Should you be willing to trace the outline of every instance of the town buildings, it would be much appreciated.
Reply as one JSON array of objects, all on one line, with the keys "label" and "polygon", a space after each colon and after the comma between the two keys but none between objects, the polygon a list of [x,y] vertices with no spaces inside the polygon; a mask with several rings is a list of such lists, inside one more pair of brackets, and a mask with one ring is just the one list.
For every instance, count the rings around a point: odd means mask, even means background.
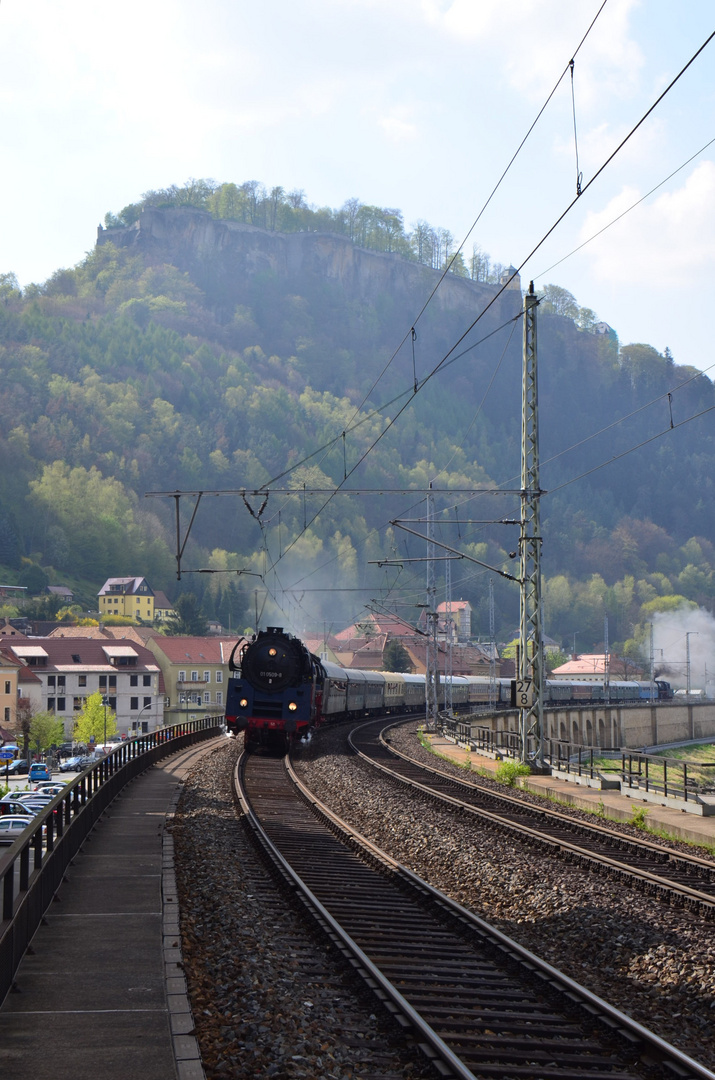
[{"label": "town buildings", "polygon": [[[10,650],[21,666],[18,670],[19,696],[28,698],[32,712],[45,711],[53,713],[63,721],[66,739],[72,739],[75,715],[82,710],[87,697],[99,690],[106,699],[107,708],[115,711],[118,733],[127,736],[152,731],[164,724],[164,688],[162,675],[153,653],[135,641],[73,637],[69,638],[27,638],[23,640],[12,639],[3,651]],[[22,666],[33,676],[32,680],[23,678]]]}]

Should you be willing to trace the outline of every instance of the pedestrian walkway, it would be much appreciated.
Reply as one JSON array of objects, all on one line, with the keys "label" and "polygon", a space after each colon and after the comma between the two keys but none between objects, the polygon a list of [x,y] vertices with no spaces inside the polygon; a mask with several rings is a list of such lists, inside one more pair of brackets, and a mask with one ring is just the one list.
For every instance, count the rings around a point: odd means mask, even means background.
[{"label": "pedestrian walkway", "polygon": [[[635,812],[644,819],[645,827],[651,831],[667,833],[679,839],[715,848],[715,816],[701,816],[643,800],[635,791],[632,797],[615,790],[602,790],[579,784],[576,780],[565,780],[552,776],[533,776],[525,779],[523,786],[529,791],[571,806],[589,811],[612,820],[631,822]],[[429,735],[429,739],[434,752],[475,771],[482,769],[495,773],[500,762],[467,749],[440,735]]]},{"label": "pedestrian walkway", "polygon": [[212,739],[159,762],[135,779],[109,807],[83,845],[18,970],[15,990],[9,993],[0,1009],[0,1074],[13,1080],[158,1080],[202,1080],[204,1075],[193,1030],[181,963],[178,902],[173,865],[173,840],[164,827],[178,800],[182,779],[195,762],[218,742]]}]

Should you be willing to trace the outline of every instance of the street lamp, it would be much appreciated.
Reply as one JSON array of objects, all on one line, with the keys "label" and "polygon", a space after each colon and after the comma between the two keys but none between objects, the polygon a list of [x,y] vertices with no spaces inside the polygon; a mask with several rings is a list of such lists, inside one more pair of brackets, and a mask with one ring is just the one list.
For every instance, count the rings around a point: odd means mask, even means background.
[{"label": "street lamp", "polygon": [[136,721],[137,733],[138,735],[138,726],[139,728],[141,714],[147,709],[151,709],[153,702],[152,702],[142,707],[139,712]]}]

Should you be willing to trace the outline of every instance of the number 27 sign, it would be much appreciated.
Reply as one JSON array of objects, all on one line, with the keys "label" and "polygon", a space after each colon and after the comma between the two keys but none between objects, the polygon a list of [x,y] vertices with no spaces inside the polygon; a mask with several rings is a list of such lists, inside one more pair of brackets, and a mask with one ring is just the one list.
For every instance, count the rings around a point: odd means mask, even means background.
[{"label": "number 27 sign", "polygon": [[513,681],[514,695],[513,703],[517,708],[524,709],[532,708],[533,700],[533,680],[529,678],[517,679]]}]

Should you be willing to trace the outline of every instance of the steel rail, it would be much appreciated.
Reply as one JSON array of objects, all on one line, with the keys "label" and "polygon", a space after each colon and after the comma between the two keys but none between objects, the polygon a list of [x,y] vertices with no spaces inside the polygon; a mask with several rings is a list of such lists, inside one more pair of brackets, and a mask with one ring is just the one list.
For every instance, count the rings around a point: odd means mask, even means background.
[{"label": "steel rail", "polygon": [[[646,1059],[671,1068],[680,1076],[702,1080],[715,1080],[714,1073],[536,956],[426,882],[351,828],[307,788],[285,761],[288,776],[303,799],[344,842],[364,847],[369,858],[377,859],[401,881],[420,893],[431,906],[445,911],[480,940],[486,940],[502,954],[507,953],[524,969],[535,972],[537,978],[593,1015],[598,1015],[609,1030],[615,1031],[631,1047],[637,1046]],[[375,982],[394,1007],[412,1023],[419,1021],[418,1032],[437,1055],[453,1069],[457,1063],[461,1070],[456,1076],[471,1077],[475,1075],[457,1058],[452,1061],[453,1053],[440,1037],[419,1015],[326,909],[267,837],[267,851],[281,872],[310,904],[320,922],[328,927],[332,936],[357,959],[368,982]],[[257,837],[264,832],[244,788],[237,798]],[[503,1075],[523,1074],[523,1069],[507,1067]],[[552,1075],[550,1067],[545,1070],[534,1063],[535,1073]],[[580,1076],[580,1066],[574,1065],[568,1075]],[[443,1058],[441,1048],[442,1044],[452,1057]],[[271,803],[267,812],[274,818],[276,809]],[[294,835],[292,839],[296,844],[301,837]],[[487,1067],[485,1074],[496,1075]]]},{"label": "steel rail", "polygon": [[[439,1059],[447,1065],[458,1080],[478,1080],[425,1021],[335,919],[294,870],[267,835],[251,805],[243,784],[243,765],[247,755],[244,750],[238,760],[234,776],[241,808],[260,843],[270,854],[272,860],[309,904],[320,920],[340,942],[343,947],[357,963],[362,974],[373,980],[396,1009],[428,1044]],[[378,854],[389,864],[396,865],[390,858],[370,844],[372,855]]]},{"label": "steel rail", "polygon": [[[351,732],[349,739],[352,750],[373,768],[398,781],[430,797],[489,821],[501,828],[590,862],[595,863],[630,879],[635,879],[666,895],[671,895],[700,908],[707,917],[715,917],[715,896],[648,870],[632,866],[622,859],[592,851],[574,841],[547,835],[533,827],[512,820],[492,810],[476,806],[419,781],[401,774],[373,758],[354,745]],[[433,769],[386,744],[381,735],[380,740],[387,750],[427,774],[433,773],[454,786],[485,793],[491,798],[507,801],[525,813],[528,809],[517,799],[488,792],[477,784],[466,783],[437,769]],[[600,826],[579,822],[578,831],[595,833],[599,838],[624,843],[623,838]],[[539,808],[533,813],[573,828],[573,819],[545,808]],[[677,855],[679,860],[698,869],[708,869],[715,875],[715,866],[702,858]],[[668,855],[663,848],[645,841],[641,844],[629,839],[628,844],[636,849],[642,848],[660,856]]]}]

